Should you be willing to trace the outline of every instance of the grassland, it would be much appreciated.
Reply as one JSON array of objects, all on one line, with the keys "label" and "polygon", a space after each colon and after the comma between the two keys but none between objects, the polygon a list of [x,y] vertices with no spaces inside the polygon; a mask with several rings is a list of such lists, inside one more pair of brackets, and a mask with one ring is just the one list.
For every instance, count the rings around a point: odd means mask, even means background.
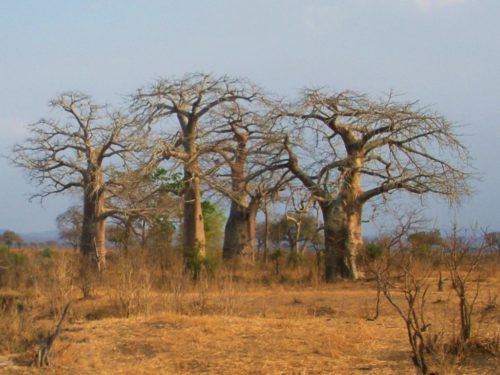
[{"label": "grassland", "polygon": [[[319,283],[307,266],[291,270],[284,269],[281,275],[274,275],[272,266],[255,271],[221,271],[196,283],[173,272],[169,274],[168,285],[163,288],[157,287],[145,268],[110,268],[107,280],[96,281],[91,298],[83,299],[74,281],[65,274],[71,268],[62,261],[65,256],[49,265],[58,283],[47,284],[41,279],[21,291],[2,289],[2,295],[12,294],[26,305],[23,312],[2,315],[3,334],[14,334],[26,336],[22,348],[4,345],[0,360],[0,374],[276,374],[415,374],[404,323],[389,304],[382,298],[378,320],[369,320],[375,312],[376,283],[367,279],[356,282],[341,282],[331,285]],[[497,301],[500,284],[496,264],[490,264],[476,279],[480,289],[474,315],[473,337],[478,347],[459,360],[443,364],[440,373],[459,374],[496,374],[500,363],[496,346],[500,335],[500,311]],[[450,338],[456,333],[459,320],[455,297],[446,278],[444,290],[440,292],[434,286],[438,279],[431,278],[426,313],[434,331]],[[47,370],[31,366],[39,343],[36,339],[53,329],[65,301],[71,301],[70,314],[53,348],[53,366]],[[29,318],[21,317],[29,311]]]}]

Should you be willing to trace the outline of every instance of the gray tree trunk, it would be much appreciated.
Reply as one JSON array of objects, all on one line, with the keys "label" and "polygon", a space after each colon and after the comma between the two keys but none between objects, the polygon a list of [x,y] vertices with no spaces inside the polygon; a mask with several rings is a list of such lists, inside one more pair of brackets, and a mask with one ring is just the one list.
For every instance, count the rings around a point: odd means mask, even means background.
[{"label": "gray tree trunk", "polygon": [[347,206],[341,201],[337,200],[327,205],[322,205],[322,209],[324,224],[325,248],[325,278],[326,282],[333,282],[340,278],[354,280],[358,278],[356,259],[358,253],[363,244],[361,225],[361,215],[362,205],[351,206]]},{"label": "gray tree trunk", "polygon": [[196,173],[193,173],[193,166],[185,169],[184,180],[185,187],[184,194],[184,210],[183,229],[184,251],[185,255],[189,257],[206,257],[206,241],[202,208],[202,204],[200,184],[200,180]]},{"label": "gray tree trunk", "polygon": [[259,200],[252,200],[247,208],[234,201],[231,204],[230,213],[226,223],[223,248],[223,258],[227,260],[234,260],[240,258],[246,262],[254,262],[255,258],[255,225],[257,212],[259,204]]},{"label": "gray tree trunk", "polygon": [[105,245],[105,219],[101,217],[104,209],[104,195],[99,190],[89,187],[84,190],[83,218],[80,245],[80,252],[91,261],[92,266],[99,270],[101,270],[105,265],[106,248]]}]

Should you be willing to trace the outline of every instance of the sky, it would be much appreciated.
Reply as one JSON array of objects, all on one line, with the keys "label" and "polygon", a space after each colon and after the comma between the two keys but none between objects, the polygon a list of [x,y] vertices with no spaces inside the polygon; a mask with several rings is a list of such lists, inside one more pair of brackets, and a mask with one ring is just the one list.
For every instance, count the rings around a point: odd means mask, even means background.
[{"label": "sky", "polygon": [[[459,208],[450,209],[434,200],[427,201],[424,213],[437,227],[450,226],[453,220],[462,226],[476,225],[487,230],[500,230],[500,166],[498,155],[500,134],[500,0],[177,0],[71,0],[0,1],[0,155],[8,155],[13,144],[27,136],[25,125],[52,114],[47,105],[50,99],[67,90],[79,90],[91,95],[99,102],[120,104],[128,94],[160,77],[178,77],[190,72],[206,72],[248,78],[276,95],[295,96],[304,87],[330,87],[336,90],[351,89],[377,97],[392,89],[406,100],[416,100],[443,115],[460,127],[461,139],[468,147],[473,157],[478,180],[474,182],[475,195],[464,200]],[[55,217],[78,200],[75,196],[49,198],[43,202],[27,200],[38,188],[29,182],[22,170],[15,169],[6,159],[0,158],[0,227],[23,233],[56,229]]]}]

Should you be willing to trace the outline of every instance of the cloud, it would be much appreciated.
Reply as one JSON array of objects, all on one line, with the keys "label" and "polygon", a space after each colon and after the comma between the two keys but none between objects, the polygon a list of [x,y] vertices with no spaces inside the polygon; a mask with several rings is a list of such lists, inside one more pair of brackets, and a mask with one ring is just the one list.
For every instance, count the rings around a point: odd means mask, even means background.
[{"label": "cloud", "polygon": [[466,2],[464,1],[466,0],[414,0],[414,2],[419,10],[424,11],[429,11],[433,9],[435,7],[441,7],[460,5]]}]

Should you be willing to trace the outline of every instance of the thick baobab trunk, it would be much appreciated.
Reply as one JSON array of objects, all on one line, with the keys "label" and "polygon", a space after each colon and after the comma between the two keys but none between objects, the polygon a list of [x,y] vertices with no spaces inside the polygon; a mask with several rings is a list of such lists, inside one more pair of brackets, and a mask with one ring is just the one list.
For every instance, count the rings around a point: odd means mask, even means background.
[{"label": "thick baobab trunk", "polygon": [[361,207],[343,207],[342,202],[335,202],[322,208],[324,223],[325,249],[325,278],[327,282],[335,282],[338,278],[356,280],[358,277],[356,258],[358,253],[363,244],[362,236],[361,217]]},{"label": "thick baobab trunk", "polygon": [[223,249],[223,258],[227,260],[233,260],[240,259],[247,263],[253,263],[255,259],[255,224],[257,212],[259,204],[257,200],[252,200],[250,204],[246,207],[234,201],[231,204],[230,213],[225,227],[225,231]]},{"label": "thick baobab trunk", "polygon": [[89,189],[85,189],[84,196],[83,219],[80,246],[80,250],[82,255],[86,256],[97,269],[100,270],[105,266],[106,249],[105,244],[105,220],[102,216],[104,209],[104,195],[96,189]]},{"label": "thick baobab trunk", "polygon": [[248,134],[246,134],[235,131],[233,135],[237,145],[234,160],[230,163],[231,171],[232,192],[235,196],[232,200],[228,219],[225,228],[223,251],[223,258],[226,260],[237,260],[252,264],[255,260],[255,224],[257,212],[261,199],[261,195],[255,195],[248,201],[245,191],[245,165],[247,158],[247,150]]},{"label": "thick baobab trunk", "polygon": [[360,170],[363,164],[363,157],[353,153],[349,168],[346,168],[347,173],[344,181],[336,199],[328,203],[321,206],[323,214],[324,223],[325,245],[325,278],[327,282],[332,282],[339,278],[357,280],[358,276],[356,262],[356,258],[363,244],[362,231],[362,214],[363,204],[360,198],[362,191]]},{"label": "thick baobab trunk", "polygon": [[205,257],[206,253],[206,241],[202,208],[202,203],[199,177],[189,169],[186,168],[184,178],[185,187],[184,194],[184,212],[183,229],[184,251],[185,255],[189,257]]}]

